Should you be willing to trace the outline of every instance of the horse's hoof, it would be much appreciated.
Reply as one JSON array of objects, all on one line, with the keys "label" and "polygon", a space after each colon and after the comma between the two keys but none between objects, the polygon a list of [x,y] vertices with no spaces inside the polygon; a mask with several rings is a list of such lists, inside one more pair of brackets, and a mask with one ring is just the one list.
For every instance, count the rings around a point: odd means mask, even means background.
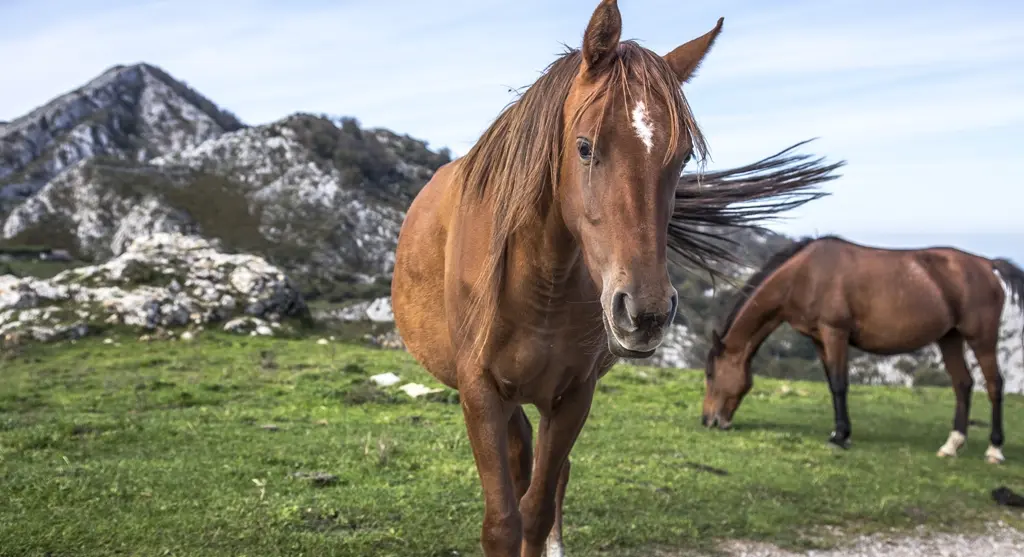
[{"label": "horse's hoof", "polygon": [[849,449],[851,445],[851,440],[848,438],[840,440],[834,433],[829,437],[828,443],[838,448],[845,450]]},{"label": "horse's hoof", "polygon": [[941,446],[936,455],[941,458],[951,457],[956,457],[959,450],[961,448],[965,445],[966,439],[966,435],[954,430],[950,434],[945,444]]},{"label": "horse's hoof", "polygon": [[565,557],[564,549],[559,537],[550,535],[546,541],[545,548],[540,557]]},{"label": "horse's hoof", "polygon": [[990,464],[1001,464],[1004,462],[1005,458],[1000,448],[996,447],[990,446],[987,450],[985,454],[986,462]]},{"label": "horse's hoof", "polygon": [[841,442],[830,440],[828,444],[831,448],[838,450],[845,451],[849,449],[851,445],[850,441]]}]

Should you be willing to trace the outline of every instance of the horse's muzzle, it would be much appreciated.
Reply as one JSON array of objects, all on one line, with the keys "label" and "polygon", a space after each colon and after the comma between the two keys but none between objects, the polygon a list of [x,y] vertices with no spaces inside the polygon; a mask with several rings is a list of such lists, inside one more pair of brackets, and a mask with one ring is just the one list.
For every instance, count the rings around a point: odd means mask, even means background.
[{"label": "horse's muzzle", "polygon": [[660,337],[662,330],[668,326],[674,318],[678,307],[678,293],[670,286],[664,297],[647,297],[639,298],[631,294],[628,290],[618,289],[613,293],[611,302],[610,320],[619,332],[631,335],[641,333],[637,336],[656,336]]},{"label": "horse's muzzle", "polygon": [[727,430],[731,428],[731,421],[729,420],[721,419],[717,413],[709,417],[707,414],[702,414],[701,419],[701,425],[705,427],[712,428],[716,427],[721,430]]}]

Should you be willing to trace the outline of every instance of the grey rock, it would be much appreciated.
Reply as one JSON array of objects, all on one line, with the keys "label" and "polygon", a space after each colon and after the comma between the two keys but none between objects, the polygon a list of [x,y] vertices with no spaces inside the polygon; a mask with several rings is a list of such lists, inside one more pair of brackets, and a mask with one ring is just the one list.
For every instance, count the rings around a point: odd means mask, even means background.
[{"label": "grey rock", "polygon": [[[225,328],[231,330],[245,328],[272,336],[281,318],[303,315],[308,310],[298,289],[279,269],[260,257],[246,254],[228,254],[218,251],[210,241],[201,238],[176,234],[156,234],[137,238],[121,255],[102,264],[66,270],[49,280],[0,276],[0,335],[15,331],[34,331],[33,337],[50,340],[81,332],[83,319],[117,323],[148,330],[204,324],[229,320]],[[259,306],[260,312],[244,317],[241,325],[230,320],[238,313],[232,300],[250,299],[250,307]],[[41,326],[52,333],[39,332]]]},{"label": "grey rock", "polygon": [[308,481],[314,486],[319,487],[323,487],[335,484],[339,480],[336,475],[323,472],[316,472],[312,473],[302,472],[293,472],[292,477]]}]

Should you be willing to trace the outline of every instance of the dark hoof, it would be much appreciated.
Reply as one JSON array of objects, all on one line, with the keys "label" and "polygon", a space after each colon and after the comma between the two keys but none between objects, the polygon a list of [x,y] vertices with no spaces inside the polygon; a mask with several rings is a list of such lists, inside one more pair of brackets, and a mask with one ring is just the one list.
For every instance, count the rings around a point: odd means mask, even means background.
[{"label": "dark hoof", "polygon": [[842,449],[849,449],[851,445],[850,437],[840,439],[834,432],[829,438],[829,442],[830,444]]}]

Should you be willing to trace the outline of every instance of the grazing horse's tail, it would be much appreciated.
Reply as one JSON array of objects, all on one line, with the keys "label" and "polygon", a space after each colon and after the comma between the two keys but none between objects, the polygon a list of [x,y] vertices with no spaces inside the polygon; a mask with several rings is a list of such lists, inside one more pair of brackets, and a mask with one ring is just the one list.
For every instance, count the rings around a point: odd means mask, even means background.
[{"label": "grazing horse's tail", "polygon": [[1010,292],[1011,298],[1011,302],[1015,304],[1022,313],[1024,313],[1024,271],[1009,260],[1002,258],[992,259],[992,267],[1000,276],[1006,284]]},{"label": "grazing horse's tail", "polygon": [[[1024,314],[1024,270],[1005,258],[997,258],[991,260],[993,269],[997,272],[1009,289],[1010,297],[1009,301],[1017,306],[1018,310]],[[1021,332],[1022,355],[1024,355],[1024,328]]]}]

